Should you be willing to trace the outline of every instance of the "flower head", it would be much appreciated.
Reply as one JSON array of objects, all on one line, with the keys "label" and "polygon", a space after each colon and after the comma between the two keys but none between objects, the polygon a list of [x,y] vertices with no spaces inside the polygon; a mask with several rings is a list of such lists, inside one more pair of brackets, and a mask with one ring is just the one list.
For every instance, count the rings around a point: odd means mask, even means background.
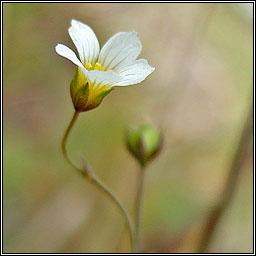
[{"label": "flower head", "polygon": [[70,89],[72,99],[74,106],[77,111],[88,111],[98,106],[106,95],[116,86],[126,86],[139,83],[144,80],[147,76],[153,72],[155,68],[151,67],[145,59],[136,60],[142,49],[142,46],[139,38],[136,32],[120,32],[111,37],[107,43],[100,49],[99,43],[95,34],[89,26],[73,19],[71,22],[71,26],[68,30],[70,36],[77,49],[80,60],[79,60],[74,52],[66,46],[61,44],[57,44],[55,49],[58,54],[74,63],[77,67],[76,73],[71,83]]}]

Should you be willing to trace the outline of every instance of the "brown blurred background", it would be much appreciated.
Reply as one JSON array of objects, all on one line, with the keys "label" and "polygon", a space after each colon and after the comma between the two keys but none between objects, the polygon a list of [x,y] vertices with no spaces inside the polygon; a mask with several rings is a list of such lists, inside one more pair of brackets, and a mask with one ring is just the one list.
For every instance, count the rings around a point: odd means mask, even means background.
[{"label": "brown blurred background", "polygon": [[[115,207],[105,197],[67,165],[61,154],[60,144],[63,133],[74,112],[69,92],[69,84],[75,72],[75,66],[55,53],[54,46],[61,42],[75,50],[67,31],[72,17],[93,27],[101,46],[114,34],[120,31],[137,30],[143,45],[142,58],[146,58],[156,71],[139,85],[116,89],[106,97],[100,107],[90,112],[81,114],[68,142],[68,149],[73,159],[79,161],[81,155],[85,157],[98,175],[119,197],[131,211],[134,197],[137,162],[128,154],[124,144],[124,132],[127,127],[149,121],[162,128],[165,140],[162,154],[147,169],[144,211],[143,252],[194,252],[200,231],[209,211],[220,197],[252,97],[252,59],[253,47],[252,4],[154,3],[150,4],[138,3],[84,3],[74,4],[36,3],[3,3],[4,67],[4,145],[4,253],[97,252],[128,252],[128,237],[121,238],[125,230],[124,221]],[[253,226],[252,152],[251,147],[244,161],[234,199],[222,218],[210,248],[211,252],[246,253],[253,252]]]}]

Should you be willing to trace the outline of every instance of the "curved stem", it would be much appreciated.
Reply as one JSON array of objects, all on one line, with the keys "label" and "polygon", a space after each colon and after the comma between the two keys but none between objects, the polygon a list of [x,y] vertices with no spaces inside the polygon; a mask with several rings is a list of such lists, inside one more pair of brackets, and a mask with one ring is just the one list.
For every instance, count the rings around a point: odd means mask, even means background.
[{"label": "curved stem", "polygon": [[135,203],[135,216],[136,222],[135,220],[136,225],[135,232],[135,251],[137,254],[140,250],[141,234],[142,218],[143,198],[144,190],[144,186],[145,168],[143,167],[142,166],[138,172],[137,183],[137,191]]},{"label": "curved stem", "polygon": [[131,245],[132,252],[134,252],[134,246],[135,240],[134,235],[132,222],[129,215],[127,211],[123,205],[118,199],[113,192],[108,189],[98,178],[94,177],[95,178],[91,179],[91,183],[98,187],[101,191],[105,193],[105,195],[109,197],[116,205],[119,209],[121,213],[125,218],[128,228]]},{"label": "curved stem", "polygon": [[68,127],[67,128],[63,137],[61,146],[63,155],[65,159],[68,163],[69,164],[75,169],[80,172],[81,172],[80,168],[75,165],[70,159],[68,156],[66,147],[66,143],[69,135],[79,115],[79,114],[80,113],[75,111],[71,121],[70,122]]},{"label": "curved stem", "polygon": [[85,177],[89,180],[88,181],[94,185],[100,190],[109,198],[111,199],[113,203],[117,206],[121,213],[124,217],[126,221],[128,227],[130,240],[131,244],[131,249],[133,253],[134,251],[134,245],[135,241],[132,222],[130,217],[127,211],[123,205],[111,190],[103,183],[95,175],[89,168],[84,161],[83,168],[78,167],[73,163],[68,156],[66,147],[66,143],[69,135],[79,115],[79,112],[75,112],[71,120],[69,125],[64,134],[62,141],[62,152],[64,157],[69,164],[80,173]]}]

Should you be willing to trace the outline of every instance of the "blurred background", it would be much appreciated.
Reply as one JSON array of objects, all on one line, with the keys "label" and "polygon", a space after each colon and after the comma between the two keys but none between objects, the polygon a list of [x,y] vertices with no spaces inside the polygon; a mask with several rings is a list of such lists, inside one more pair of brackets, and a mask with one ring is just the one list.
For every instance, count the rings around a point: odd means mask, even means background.
[{"label": "blurred background", "polygon": [[[81,3],[77,4],[61,3],[3,3],[3,36],[4,70],[3,101],[4,123],[3,130],[4,226],[4,253],[103,252],[127,252],[129,248],[128,237],[124,235],[125,225],[121,215],[108,199],[67,165],[61,154],[60,145],[63,134],[73,114],[73,107],[69,92],[69,85],[75,71],[75,65],[57,55],[54,50],[56,43],[62,43],[76,50],[67,32],[72,17],[93,27],[101,46],[114,34],[120,31],[138,31],[144,49],[139,57],[146,58],[156,71],[139,85],[117,88],[106,97],[99,108],[80,115],[68,141],[68,150],[72,159],[80,162],[80,156],[84,156],[97,174],[119,197],[131,212],[132,210],[138,165],[125,148],[124,135],[126,128],[144,122],[151,122],[162,129],[164,134],[164,146],[160,155],[147,169],[144,208],[143,251],[167,253],[182,252],[192,252],[197,245],[202,227],[212,208],[220,198],[252,99],[253,53],[253,4],[205,3],[150,3]],[[252,145],[246,152],[234,197],[217,229],[209,251],[223,253],[250,253],[253,249],[253,196]]]}]

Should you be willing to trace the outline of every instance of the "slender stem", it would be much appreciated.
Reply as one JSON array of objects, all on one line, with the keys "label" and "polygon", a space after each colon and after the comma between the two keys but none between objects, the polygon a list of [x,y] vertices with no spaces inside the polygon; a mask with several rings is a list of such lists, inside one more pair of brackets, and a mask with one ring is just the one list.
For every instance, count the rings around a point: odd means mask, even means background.
[{"label": "slender stem", "polygon": [[81,171],[79,167],[78,167],[72,162],[68,156],[66,147],[66,143],[69,135],[79,115],[79,114],[80,113],[75,111],[73,116],[69,124],[69,125],[66,130],[62,140],[62,146],[61,144],[62,150],[63,155],[66,160],[72,167],[80,172]]},{"label": "slender stem", "polygon": [[196,252],[201,253],[207,252],[213,238],[213,236],[220,220],[233,198],[239,179],[239,175],[244,159],[246,151],[250,142],[251,142],[251,138],[253,130],[253,103],[248,112],[247,118],[244,124],[240,139],[232,162],[230,166],[229,175],[224,189],[220,200],[210,214],[204,227],[200,242]]},{"label": "slender stem", "polygon": [[106,187],[98,178],[94,177],[95,178],[91,179],[91,183],[98,187],[101,191],[105,193],[105,195],[109,197],[115,203],[119,209],[121,213],[125,218],[128,228],[131,245],[132,252],[134,252],[134,246],[135,240],[134,236],[133,225],[130,217],[127,211],[123,205],[115,195],[115,194]]},{"label": "slender stem", "polygon": [[140,250],[141,236],[142,216],[143,200],[144,188],[145,170],[144,166],[143,168],[142,166],[138,172],[137,183],[137,191],[135,203],[135,226],[135,251],[137,254]]},{"label": "slender stem", "polygon": [[88,181],[94,185],[100,190],[109,198],[110,198],[118,208],[125,219],[128,227],[129,234],[131,245],[131,249],[133,253],[134,251],[134,246],[135,240],[132,221],[127,211],[123,205],[111,190],[103,183],[102,183],[98,177],[96,177],[92,170],[84,163],[83,168],[78,167],[72,162],[68,156],[66,147],[66,143],[69,135],[79,115],[79,112],[75,112],[65,133],[62,140],[62,152],[64,157],[69,164],[81,174],[88,179]]}]

